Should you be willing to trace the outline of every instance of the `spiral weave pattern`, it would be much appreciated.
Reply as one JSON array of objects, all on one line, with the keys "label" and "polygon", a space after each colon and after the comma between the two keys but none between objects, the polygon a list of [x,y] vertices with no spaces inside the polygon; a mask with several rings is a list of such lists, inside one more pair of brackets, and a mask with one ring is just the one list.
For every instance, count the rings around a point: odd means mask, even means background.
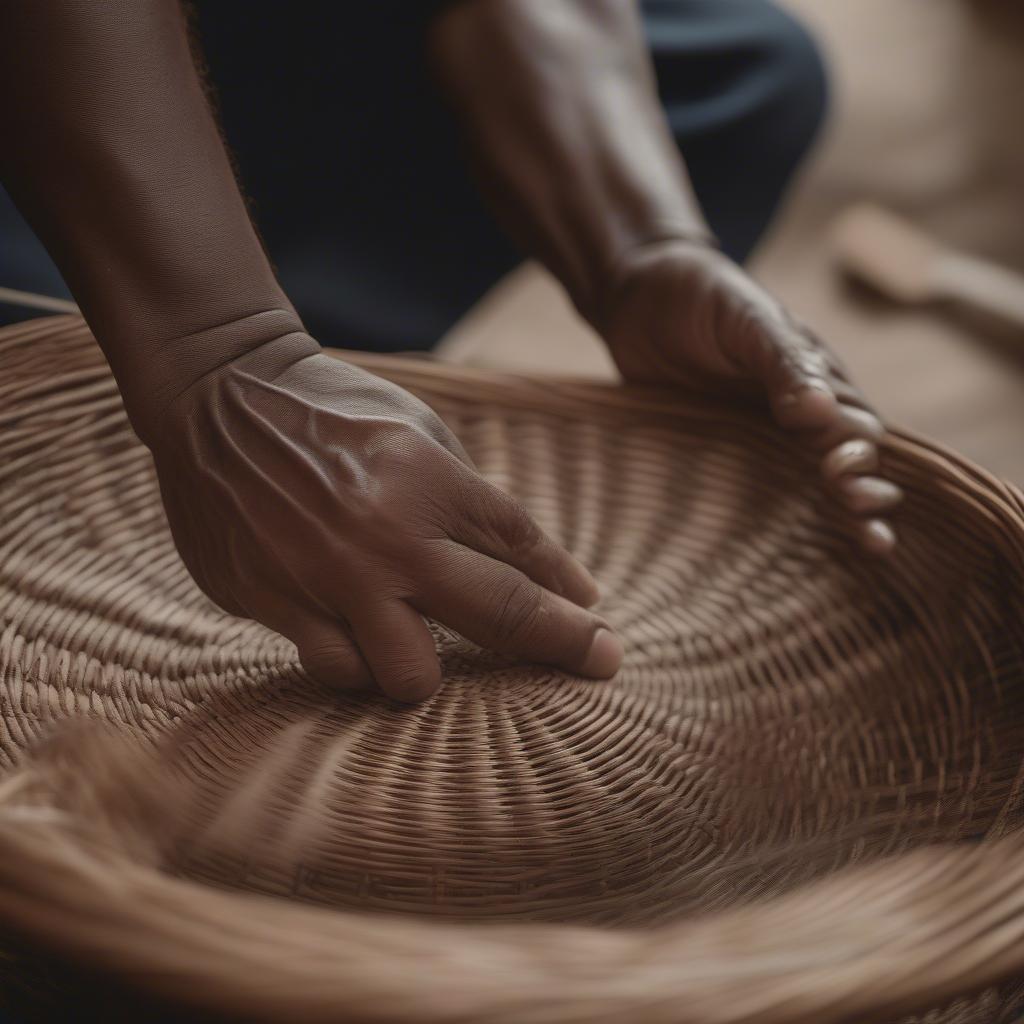
[{"label": "spiral weave pattern", "polygon": [[[933,1022],[1009,1021],[1024,1002],[1024,846],[1021,800],[1024,705],[1024,501],[1019,493],[937,447],[896,435],[884,455],[906,494],[898,558],[886,565],[855,555],[805,456],[765,420],[733,409],[630,388],[513,378],[387,357],[358,357],[359,363],[417,393],[448,422],[482,473],[524,502],[542,526],[593,571],[628,653],[616,679],[600,684],[486,653],[444,628],[432,626],[446,677],[441,693],[418,708],[324,687],[304,675],[287,640],[219,610],[196,587],[177,558],[148,453],[132,435],[106,364],[81,320],[58,317],[0,330],[0,924],[59,958],[192,1008],[270,1020],[809,1022],[917,1019]],[[78,763],[44,745],[79,723],[100,721],[114,744],[85,742]],[[160,766],[158,779],[130,767],[143,754]],[[124,807],[148,804],[147,814],[129,820]]]}]

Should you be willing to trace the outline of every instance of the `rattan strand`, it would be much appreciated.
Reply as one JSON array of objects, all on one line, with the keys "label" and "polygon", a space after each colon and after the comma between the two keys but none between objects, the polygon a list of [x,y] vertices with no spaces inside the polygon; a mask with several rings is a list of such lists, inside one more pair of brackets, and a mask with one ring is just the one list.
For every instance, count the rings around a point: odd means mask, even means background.
[{"label": "rattan strand", "polygon": [[[360,357],[363,364],[418,393],[444,417],[486,476],[508,489],[596,573],[628,654],[614,682],[592,683],[485,654],[444,629],[434,629],[447,679],[440,695],[417,709],[324,689],[300,672],[292,645],[258,625],[228,617],[201,595],[179,562],[168,534],[149,457],[130,432],[111,376],[81,320],[64,316],[0,330],[0,926],[58,958],[187,1006],[268,1021],[637,1021],[718,1024],[891,1020],[926,1011],[929,1024],[1010,1021],[1024,973],[1024,836],[1020,832],[1024,726],[1024,502],[1018,492],[939,448],[898,435],[885,456],[907,493],[899,558],[887,568],[853,554],[808,462],[762,418],[653,391],[524,379],[384,357]],[[105,724],[101,740],[74,728],[80,721]],[[140,751],[164,766],[156,779]]]}]

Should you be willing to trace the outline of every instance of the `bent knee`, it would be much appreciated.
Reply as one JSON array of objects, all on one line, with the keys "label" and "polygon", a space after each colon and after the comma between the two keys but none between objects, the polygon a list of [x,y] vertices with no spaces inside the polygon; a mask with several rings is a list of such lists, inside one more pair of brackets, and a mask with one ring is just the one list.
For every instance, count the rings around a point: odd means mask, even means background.
[{"label": "bent knee", "polygon": [[828,84],[825,63],[812,34],[795,18],[768,0],[644,0],[645,27],[658,79],[659,92],[675,139],[686,161],[700,202],[725,251],[742,263],[763,234],[795,172],[814,143],[828,110]]},{"label": "bent knee", "polygon": [[769,115],[775,144],[789,150],[792,158],[799,159],[815,140],[827,114],[829,98],[829,81],[825,62],[818,44],[806,27],[796,18],[772,4],[764,3],[759,17],[760,27],[755,49],[757,73],[762,80],[764,110]]}]

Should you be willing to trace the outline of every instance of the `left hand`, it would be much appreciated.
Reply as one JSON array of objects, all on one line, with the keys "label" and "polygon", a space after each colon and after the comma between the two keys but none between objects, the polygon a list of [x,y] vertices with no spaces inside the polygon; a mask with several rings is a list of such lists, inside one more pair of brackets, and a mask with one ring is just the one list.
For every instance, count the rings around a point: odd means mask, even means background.
[{"label": "left hand", "polygon": [[775,421],[821,456],[821,471],[826,488],[848,511],[852,530],[864,548],[879,555],[890,552],[897,540],[887,516],[903,497],[899,488],[879,473],[878,443],[885,434],[884,426],[860,391],[852,384],[836,357],[773,297],[727,257],[708,245],[683,239],[653,242],[633,250],[619,268],[594,321],[625,379],[649,383],[675,382],[694,390],[757,395],[767,401]]}]

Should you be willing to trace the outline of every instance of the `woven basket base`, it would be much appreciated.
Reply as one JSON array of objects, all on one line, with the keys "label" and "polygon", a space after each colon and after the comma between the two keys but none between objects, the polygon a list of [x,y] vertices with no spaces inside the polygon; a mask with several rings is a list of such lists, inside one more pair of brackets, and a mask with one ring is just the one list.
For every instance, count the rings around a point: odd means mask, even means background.
[{"label": "woven basket base", "polygon": [[[598,684],[486,654],[443,628],[433,627],[446,676],[442,693],[419,708],[320,687],[302,673],[288,641],[213,607],[188,578],[169,537],[149,456],[130,432],[106,366],[81,322],[67,317],[0,330],[0,760],[8,777],[0,847],[13,861],[0,893],[21,891],[3,922],[84,964],[123,974],[126,939],[142,935],[164,972],[176,932],[153,909],[200,898],[237,915],[252,892],[272,896],[267,921],[312,902],[328,910],[330,939],[348,935],[350,967],[374,945],[366,911],[536,924],[498,933],[513,967],[525,947],[547,951],[545,989],[522,964],[509,970],[504,1002],[490,989],[459,1011],[422,983],[397,1019],[770,1021],[893,1020],[906,1010],[945,1005],[921,1021],[1009,1021],[1024,923],[1020,755],[1024,747],[1024,505],[1019,494],[946,452],[897,436],[885,457],[907,494],[898,558],[885,566],[855,556],[806,459],[762,419],[720,407],[624,388],[523,380],[379,357],[360,361],[425,398],[452,427],[481,471],[525,502],[540,523],[595,571],[605,595],[601,610],[620,629],[628,655],[616,680]],[[142,918],[118,918],[121,939],[106,944],[86,919],[61,942],[46,928],[46,913],[86,914],[74,874],[91,861],[131,882]],[[223,946],[211,945],[224,970],[185,996],[195,1007],[267,1012],[257,985],[239,996]],[[386,997],[359,1003],[357,987],[314,1011],[291,990],[288,1019],[388,1019]],[[420,922],[426,947],[465,956],[480,943],[468,925]],[[582,982],[575,958],[594,945],[593,992],[612,975],[626,978],[599,1006],[572,996]],[[376,952],[408,969],[400,931]],[[60,807],[65,817],[24,822],[31,808]],[[45,868],[68,885],[63,895],[41,883]],[[300,914],[307,943],[322,933]],[[29,849],[34,829],[53,849]],[[81,724],[102,722],[101,740]],[[249,968],[269,970],[251,950]]]}]

